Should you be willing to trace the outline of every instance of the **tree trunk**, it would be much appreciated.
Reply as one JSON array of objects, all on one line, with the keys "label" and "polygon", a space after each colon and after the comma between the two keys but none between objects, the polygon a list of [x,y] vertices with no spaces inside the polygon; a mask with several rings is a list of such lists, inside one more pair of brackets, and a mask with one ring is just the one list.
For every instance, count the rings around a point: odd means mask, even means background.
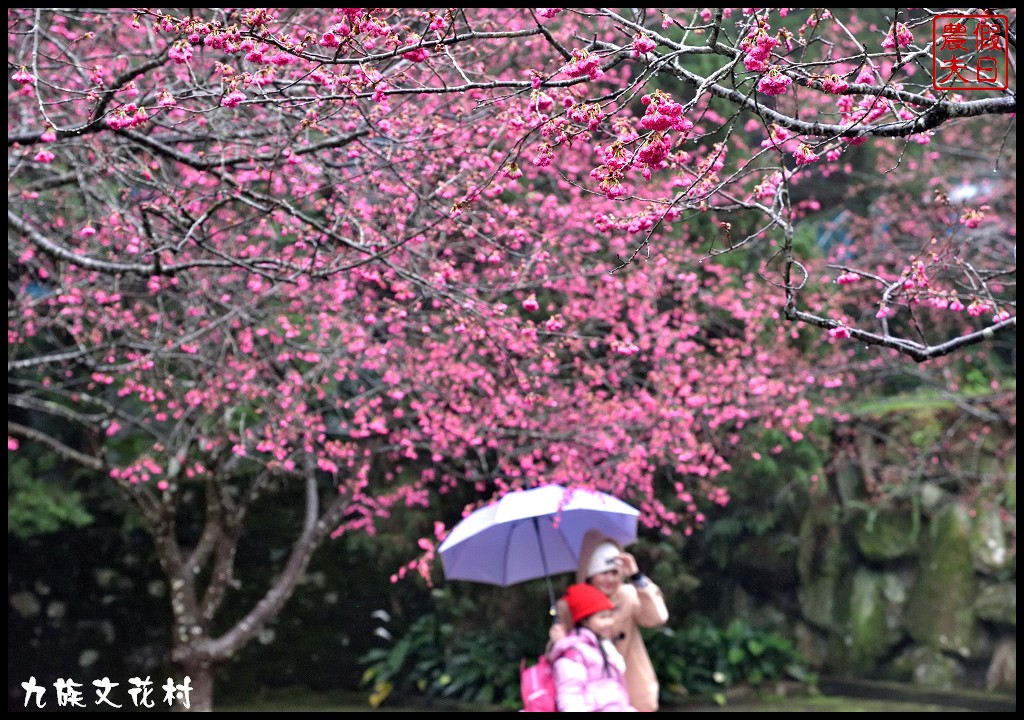
[{"label": "tree trunk", "polygon": [[[184,674],[175,699],[178,711],[212,711],[216,666],[246,646],[267,623],[274,620],[294,591],[315,551],[339,521],[348,504],[348,493],[338,494],[327,505],[322,514],[316,480],[311,476],[305,480],[305,515],[303,525],[294,539],[290,555],[276,577],[269,578],[266,593],[247,614],[217,638],[210,634],[211,625],[231,586],[234,562],[243,514],[212,482],[207,485],[207,512],[204,528],[194,547],[185,550],[175,536],[175,507],[171,505],[156,508],[151,514],[154,541],[161,563],[170,583],[172,610],[174,614],[172,661]],[[197,579],[208,569],[208,579],[203,588]]]},{"label": "tree trunk", "polygon": [[180,685],[191,688],[187,693],[180,690],[176,693],[174,711],[199,712],[209,712],[213,710],[214,666],[211,662],[199,659],[189,659],[179,663],[185,673]]}]

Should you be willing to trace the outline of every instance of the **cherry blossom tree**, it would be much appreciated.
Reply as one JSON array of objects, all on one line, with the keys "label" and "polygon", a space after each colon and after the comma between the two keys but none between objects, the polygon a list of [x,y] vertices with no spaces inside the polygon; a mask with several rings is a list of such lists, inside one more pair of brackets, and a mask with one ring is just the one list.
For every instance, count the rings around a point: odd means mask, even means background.
[{"label": "cherry blossom tree", "polygon": [[[116,483],[145,516],[171,587],[173,659],[194,682],[193,708],[212,707],[214,667],[244,646],[284,605],[316,549],[332,534],[368,531],[398,503],[416,507],[467,483],[481,499],[543,481],[599,488],[636,502],[648,527],[689,534],[702,525],[701,505],[728,503],[723,477],[740,448],[771,430],[800,443],[814,419],[830,414],[855,354],[871,346],[891,360],[929,361],[1015,331],[1015,200],[962,200],[938,169],[947,152],[935,144],[992,135],[973,160],[999,186],[1016,175],[1013,91],[944,92],[932,88],[930,11],[901,11],[877,24],[839,10],[373,9],[68,10],[9,9],[9,453],[39,446]],[[232,586],[233,561],[248,510],[265,498],[304,505],[305,521],[262,600],[221,633],[214,630]],[[888,248],[873,240],[895,205],[868,205],[842,229],[852,241],[830,259],[816,249],[813,235],[836,229],[819,218],[824,191],[847,183],[855,170],[880,171],[877,192],[935,170],[934,182],[897,208],[908,216]],[[443,525],[409,568],[426,572]]]}]

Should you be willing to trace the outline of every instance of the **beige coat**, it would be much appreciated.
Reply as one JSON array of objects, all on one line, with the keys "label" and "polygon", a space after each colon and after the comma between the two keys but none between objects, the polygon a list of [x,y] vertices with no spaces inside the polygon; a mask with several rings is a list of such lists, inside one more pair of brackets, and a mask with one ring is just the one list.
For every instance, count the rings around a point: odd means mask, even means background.
[{"label": "beige coat", "polygon": [[[659,682],[638,627],[652,628],[665,624],[668,619],[668,612],[661,590],[651,581],[642,591],[625,581],[610,597],[615,606],[615,637],[620,638],[614,644],[626,661],[626,680],[631,704],[641,711],[656,711],[658,707]],[[590,531],[585,537],[581,550],[577,573],[577,582],[587,582],[586,573],[592,553],[602,541],[616,542],[594,531]],[[570,611],[563,599],[557,602],[558,617],[567,631],[573,627]]]}]

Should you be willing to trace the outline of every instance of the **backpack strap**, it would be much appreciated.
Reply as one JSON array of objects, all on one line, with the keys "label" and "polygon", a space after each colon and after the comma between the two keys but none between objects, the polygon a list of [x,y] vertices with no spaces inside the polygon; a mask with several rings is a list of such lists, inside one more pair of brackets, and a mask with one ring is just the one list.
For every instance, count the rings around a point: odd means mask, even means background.
[{"label": "backpack strap", "polygon": [[563,650],[550,659],[552,665],[559,659],[563,657],[571,657],[577,661],[582,661],[582,656],[578,649],[573,647],[571,647]]}]

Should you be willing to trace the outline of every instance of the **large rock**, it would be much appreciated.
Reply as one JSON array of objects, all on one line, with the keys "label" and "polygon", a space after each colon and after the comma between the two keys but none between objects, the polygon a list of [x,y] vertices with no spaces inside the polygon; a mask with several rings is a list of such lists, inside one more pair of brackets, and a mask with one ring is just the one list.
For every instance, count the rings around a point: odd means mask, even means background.
[{"label": "large rock", "polygon": [[1009,530],[1003,515],[1005,509],[978,501],[973,509],[973,516],[970,529],[970,547],[975,568],[981,573],[991,575],[1006,569],[1015,567],[1015,553],[1012,548],[1012,540],[1009,535]]},{"label": "large rock", "polygon": [[979,619],[999,625],[1005,625],[1016,629],[1016,583],[1004,582],[983,587],[979,593],[975,602],[975,610]]},{"label": "large rock", "polygon": [[826,516],[822,516],[812,507],[802,522],[798,547],[797,569],[800,580],[798,595],[803,619],[819,628],[835,633],[843,633],[842,619],[848,614],[849,586],[848,570],[853,564],[853,560],[845,542],[842,527]]},{"label": "large rock", "polygon": [[937,513],[929,523],[921,558],[918,578],[910,593],[906,615],[906,627],[912,638],[921,645],[970,657],[974,646],[975,613],[974,604],[977,586],[968,539],[970,528],[968,513],[959,505],[948,505]]},{"label": "large rock", "polygon": [[861,567],[853,574],[847,618],[841,620],[845,629],[841,637],[841,643],[832,643],[836,654],[829,660],[832,671],[844,676],[873,674],[882,660],[890,655],[891,651],[904,640],[905,634],[901,621],[908,594],[911,579],[906,573],[880,572]]},{"label": "large rock", "polygon": [[992,657],[986,675],[986,686],[989,691],[1011,692],[1016,693],[1016,638],[1008,636],[1000,640]]},{"label": "large rock", "polygon": [[848,624],[848,645],[850,669],[859,673],[869,674],[875,669],[877,662],[889,652],[902,638],[895,621],[901,614],[894,611],[886,596],[886,584],[897,585],[895,579],[888,575],[861,568],[856,571],[853,578]]},{"label": "large rock", "polygon": [[932,688],[952,690],[958,686],[964,675],[963,669],[955,658],[946,655],[936,648],[918,645],[903,653],[892,663],[892,675],[897,679]]},{"label": "large rock", "polygon": [[918,553],[919,522],[915,522],[915,515],[909,510],[902,511],[890,510],[867,512],[861,515],[854,524],[854,535],[860,554],[868,560],[883,562],[914,556]]}]

